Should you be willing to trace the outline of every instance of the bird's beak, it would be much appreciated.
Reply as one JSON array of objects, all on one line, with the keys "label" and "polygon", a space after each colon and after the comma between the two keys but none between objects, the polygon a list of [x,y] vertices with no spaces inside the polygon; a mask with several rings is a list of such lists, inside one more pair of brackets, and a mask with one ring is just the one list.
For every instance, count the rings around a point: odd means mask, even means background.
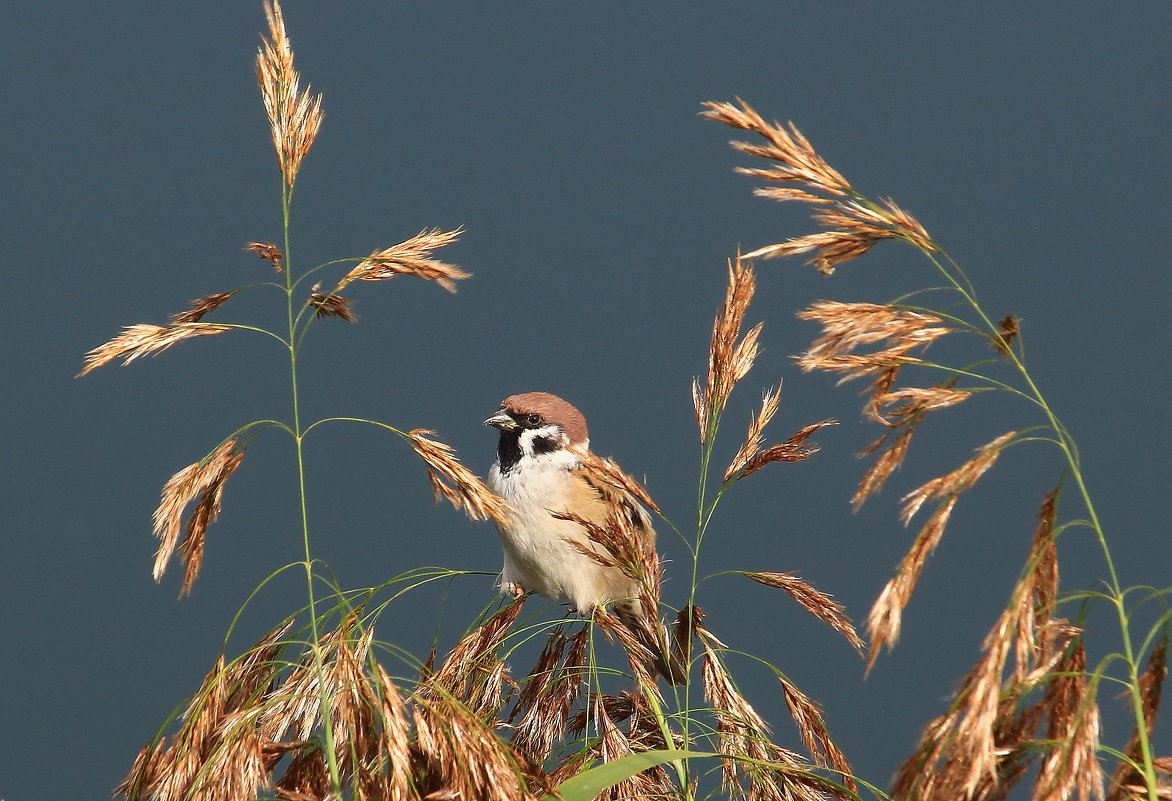
[{"label": "bird's beak", "polygon": [[492,426],[502,430],[511,430],[515,429],[519,426],[514,419],[506,412],[502,409],[484,421],[484,425]]}]

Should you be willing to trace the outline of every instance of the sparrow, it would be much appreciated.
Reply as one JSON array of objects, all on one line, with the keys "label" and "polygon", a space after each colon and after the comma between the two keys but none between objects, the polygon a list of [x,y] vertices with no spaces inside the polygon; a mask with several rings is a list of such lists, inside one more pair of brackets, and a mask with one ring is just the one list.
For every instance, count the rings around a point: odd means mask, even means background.
[{"label": "sparrow", "polygon": [[587,421],[579,410],[555,394],[531,392],[509,396],[483,424],[500,429],[496,458],[488,474],[488,486],[508,503],[512,511],[497,526],[505,556],[499,586],[516,598],[531,591],[555,601],[567,601],[579,614],[590,615],[594,609],[610,606],[627,629],[652,657],[647,666],[673,684],[686,683],[686,668],[665,646],[664,631],[653,610],[644,609],[639,582],[617,567],[603,565],[582,551],[605,554],[603,547],[589,537],[585,526],[565,515],[604,526],[612,510],[619,509],[629,530],[644,549],[654,555],[655,534],[649,514],[629,492],[598,480],[583,465],[583,454],[590,454]]}]

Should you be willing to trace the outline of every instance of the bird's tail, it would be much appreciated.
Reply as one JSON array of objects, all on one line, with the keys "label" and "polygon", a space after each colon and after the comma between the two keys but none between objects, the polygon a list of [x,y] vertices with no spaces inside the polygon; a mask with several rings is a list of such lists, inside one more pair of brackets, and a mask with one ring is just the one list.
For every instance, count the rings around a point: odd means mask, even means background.
[{"label": "bird's tail", "polygon": [[637,656],[651,675],[661,676],[671,685],[682,686],[688,683],[688,670],[685,658],[669,645],[669,637],[665,626],[651,615],[644,613],[642,604],[636,599],[615,602],[612,606],[625,632],[630,634],[630,640],[621,638],[628,651]]}]

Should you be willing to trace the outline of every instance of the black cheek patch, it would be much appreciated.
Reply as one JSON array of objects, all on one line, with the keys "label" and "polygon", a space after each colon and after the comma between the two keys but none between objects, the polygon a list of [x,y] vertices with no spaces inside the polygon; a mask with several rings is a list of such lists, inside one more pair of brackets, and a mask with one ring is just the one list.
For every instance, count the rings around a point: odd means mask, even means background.
[{"label": "black cheek patch", "polygon": [[551,453],[561,448],[561,444],[559,439],[551,436],[537,436],[532,441],[532,450],[534,455],[538,455]]}]

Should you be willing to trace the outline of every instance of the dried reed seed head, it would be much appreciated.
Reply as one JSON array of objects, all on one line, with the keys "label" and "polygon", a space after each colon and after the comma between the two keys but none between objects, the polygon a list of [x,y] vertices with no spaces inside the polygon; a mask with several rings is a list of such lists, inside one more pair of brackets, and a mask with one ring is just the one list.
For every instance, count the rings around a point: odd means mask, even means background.
[{"label": "dried reed seed head", "polygon": [[245,249],[254,253],[261,258],[269,261],[277,274],[283,272],[283,253],[275,244],[271,243],[250,242],[246,244]]},{"label": "dried reed seed head", "polygon": [[1164,683],[1168,674],[1167,660],[1168,644],[1166,639],[1156,643],[1149,656],[1147,667],[1139,679],[1139,688],[1144,712],[1145,724],[1150,734],[1154,725],[1160,705]]},{"label": "dried reed seed head", "polygon": [[622,619],[603,608],[596,608],[593,613],[594,621],[608,638],[619,643],[623,649],[637,684],[659,697],[659,693],[656,683],[657,665],[662,660],[654,644],[656,638],[644,636],[631,625],[633,621],[626,617]]},{"label": "dried reed seed head", "polygon": [[[1077,772],[1084,769],[1089,740],[1082,744],[1083,752],[1078,752],[1071,735],[1064,744],[1060,741],[1082,724],[1084,741],[1093,728],[1097,742],[1098,715],[1093,696],[1085,687],[1085,657],[1071,638],[1078,636],[1075,630],[1066,631],[1060,664],[1056,661],[1038,669],[1051,680],[1045,699],[1021,709],[1018,702],[1032,690],[1034,679],[1021,680],[1017,669],[1006,680],[1003,673],[1024,613],[1015,599],[1011,601],[985,639],[983,657],[964,679],[951,710],[927,726],[915,751],[898,772],[892,797],[947,801],[957,798],[1004,798],[1012,786],[1022,778],[1038,751],[1034,731],[1043,718],[1050,718],[1047,740],[1054,742],[1046,758],[1052,761],[1048,768],[1044,765],[1036,791],[1046,798],[1068,798],[1077,786],[1058,780],[1068,768]],[[1080,722],[1072,723],[1067,711],[1087,712]],[[1056,633],[1069,627],[1048,624],[1047,629]],[[1013,598],[1024,596],[1020,583]],[[1074,681],[1055,683],[1060,675]]]},{"label": "dried reed seed head", "polygon": [[[752,193],[757,196],[780,201],[794,201],[817,205],[834,203],[833,199],[819,196],[803,190],[790,187],[765,186],[755,188]],[[739,169],[742,174],[756,175],[769,178],[770,171],[745,169]]]},{"label": "dried reed seed head", "polygon": [[335,657],[330,664],[333,674],[331,680],[334,690],[329,700],[329,710],[334,740],[339,756],[339,768],[346,775],[357,775],[361,766],[377,760],[381,741],[378,730],[378,705],[368,702],[377,683],[366,669],[373,633],[370,629],[356,637],[352,631],[338,639]]},{"label": "dried reed seed head", "polygon": [[822,325],[823,333],[797,361],[805,370],[820,369],[857,369],[862,366],[851,361],[837,362],[837,358],[852,355],[861,346],[887,341],[887,349],[861,356],[877,367],[888,367],[893,360],[906,359],[908,351],[928,344],[953,331],[938,316],[887,305],[818,301],[795,315],[800,319],[814,321]]},{"label": "dried reed seed head", "polygon": [[478,798],[487,801],[529,801],[535,797],[527,790],[522,761],[491,730],[487,725],[459,703],[446,697],[425,698],[417,697],[413,709],[418,757],[416,775],[423,777],[420,789],[424,797]]},{"label": "dried reed seed head", "polygon": [[366,686],[374,693],[370,701],[380,709],[379,719],[381,723],[380,746],[385,766],[379,777],[383,779],[381,788],[373,789],[368,795],[400,799],[417,798],[411,773],[411,760],[410,725],[406,704],[394,683],[381,665],[376,660],[373,664],[374,683]]},{"label": "dried reed seed head", "polygon": [[325,318],[339,318],[349,322],[357,322],[357,318],[350,310],[352,301],[339,295],[329,295],[313,292],[304,303],[315,308],[317,316]]},{"label": "dried reed seed head", "polygon": [[[912,387],[875,393],[875,410],[871,416],[879,422],[890,427],[896,427],[913,417],[922,415],[928,412],[957,405],[971,397],[972,391],[956,390],[949,387],[939,386],[935,387]],[[882,409],[898,403],[902,405],[884,411]]]},{"label": "dried reed seed head", "polygon": [[[595,694],[593,708],[595,723],[595,728],[602,738],[599,744],[600,754],[604,760],[610,761],[631,754],[630,743],[612,718],[608,706],[609,697]],[[628,704],[619,720],[628,720],[634,713],[634,708]],[[632,697],[626,694],[622,701],[629,702]]]},{"label": "dried reed seed head", "polygon": [[1035,610],[1034,625],[1043,627],[1053,616],[1056,609],[1059,584],[1059,571],[1055,537],[1053,530],[1056,513],[1056,506],[1059,489],[1055,488],[1044,496],[1038,515],[1038,522],[1027,563],[1030,567],[1028,578],[1029,595]]},{"label": "dried reed seed head", "polygon": [[[811,781],[798,756],[775,744],[770,738],[768,725],[738,690],[714,646],[720,646],[719,641],[706,629],[699,627],[697,631],[704,654],[701,661],[704,694],[713,710],[719,752],[727,756],[722,758],[725,788],[739,795],[746,794],[745,781],[749,786],[746,792],[749,798],[804,799],[823,799],[828,788],[819,781]],[[772,763],[768,769],[757,767],[752,761]],[[741,759],[750,760],[742,764]]]},{"label": "dried reed seed head", "polygon": [[884,236],[856,231],[826,231],[788,239],[783,242],[761,247],[746,254],[745,258],[761,258],[765,259],[780,258],[809,253],[811,256],[806,263],[814,265],[819,272],[825,275],[831,275],[839,264],[857,258],[865,253]]},{"label": "dried reed seed head", "polygon": [[865,646],[859,637],[843,605],[834,600],[832,596],[815,589],[812,585],[793,573],[763,572],[745,572],[744,576],[758,583],[783,590],[811,614],[843,635],[855,650],[862,654]]},{"label": "dried reed seed head", "polygon": [[802,461],[816,453],[820,448],[805,445],[809,437],[820,428],[830,425],[837,425],[837,421],[829,419],[807,426],[796,432],[783,442],[772,446],[752,456],[743,467],[740,474],[741,478],[750,475],[770,463]]},{"label": "dried reed seed head", "polygon": [[836,233],[856,235],[861,240],[867,240],[873,243],[886,238],[904,238],[928,250],[939,250],[931,241],[921,224],[888,198],[882,200],[880,206],[871,206],[857,200],[838,201],[833,207],[817,211],[812,217],[824,225],[844,229]]},{"label": "dried reed seed head", "polygon": [[370,680],[362,671],[362,666],[367,660],[374,634],[372,629],[358,630],[357,625],[361,609],[356,609],[340,622],[336,629],[323,633],[317,644],[321,662],[320,671],[313,650],[307,646],[305,652],[286,674],[282,682],[267,693],[257,719],[258,730],[266,740],[274,742],[289,740],[297,742],[310,740],[323,719],[322,698],[326,699],[327,708],[332,721],[338,721],[337,742],[343,747],[366,745],[369,741],[366,713],[357,708],[365,692],[361,686]]},{"label": "dried reed seed head", "polygon": [[317,135],[324,115],[321,109],[321,95],[311,96],[309,85],[303,93],[299,88],[299,76],[293,65],[293,53],[286,33],[282,11],[276,0],[265,0],[264,8],[268,25],[270,38],[262,41],[256,62],[256,74],[269,122],[280,171],[287,186],[292,187],[301,163]]},{"label": "dried reed seed head", "polygon": [[805,747],[818,765],[830,768],[841,774],[845,787],[852,792],[857,791],[857,785],[851,773],[851,768],[844,754],[831,738],[820,708],[814,701],[803,693],[784,676],[779,674],[778,678],[782,688],[783,696]]},{"label": "dried reed seed head", "polygon": [[912,546],[896,568],[895,575],[889,580],[872,606],[868,618],[868,638],[871,644],[866,671],[872,667],[881,648],[886,645],[890,651],[899,638],[903,610],[909,600],[928,558],[939,543],[943,531],[958,497],[954,495],[946,499],[922,528]]},{"label": "dried reed seed head", "polygon": [[1077,793],[1080,801],[1103,797],[1103,769],[1097,757],[1100,727],[1099,709],[1086,675],[1086,654],[1080,638],[1059,663],[1044,702],[1049,722],[1046,739],[1054,743],[1042,758],[1035,784],[1034,798],[1044,801],[1062,801]]},{"label": "dried reed seed head", "polygon": [[137,799],[150,796],[156,787],[160,785],[163,773],[168,767],[164,754],[165,743],[161,739],[143,747],[137,755],[128,774],[113,791],[113,797],[122,796],[127,799]]},{"label": "dried reed seed head", "polygon": [[976,450],[975,456],[950,473],[933,479],[904,496],[903,501],[904,506],[900,516],[906,526],[911,519],[927,500],[957,495],[970,489],[983,474],[995,464],[1002,450],[1016,435],[1017,431],[1009,431]]},{"label": "dried reed seed head", "polygon": [[[223,485],[239,465],[244,455],[244,448],[237,449],[237,441],[230,437],[204,459],[180,470],[164,486],[159,505],[154,514],[154,532],[160,541],[154,563],[153,574],[156,581],[160,580],[175,549],[182,523],[182,514],[188,503],[199,498],[199,505],[187,530],[187,539],[192,541],[187,558],[189,564],[194,561],[198,567],[204,533],[219,511]],[[190,587],[190,580],[185,580],[185,588]]]},{"label": "dried reed seed head", "polygon": [[443,497],[473,520],[491,520],[504,525],[510,508],[505,501],[490,491],[478,477],[459,462],[452,447],[425,437],[436,432],[425,429],[414,429],[405,435],[413,450],[429,467],[428,473],[436,498]]},{"label": "dried reed seed head", "polygon": [[321,748],[312,748],[298,752],[290,762],[283,776],[274,785],[277,797],[289,801],[337,801],[338,797],[332,790],[332,785],[324,752]]},{"label": "dried reed seed head", "polygon": [[373,252],[353,268],[338,284],[334,291],[338,292],[353,280],[377,281],[390,279],[396,275],[413,275],[428,280],[434,281],[452,294],[457,291],[455,281],[467,278],[472,275],[454,265],[431,258],[432,251],[455,242],[462,233],[462,229],[446,231],[436,228],[430,230],[424,230],[407,241]]},{"label": "dried reed seed head", "polygon": [[775,122],[769,125],[750,105],[737,98],[738,105],[725,102],[705,102],[703,115],[734,128],[755,132],[767,141],[765,146],[759,146],[741,142],[732,142],[733,147],[749,155],[757,156],[777,162],[771,181],[804,183],[814,190],[838,196],[854,193],[846,179],[819,156],[809,142],[791,122],[787,128]]},{"label": "dried reed seed head", "polygon": [[882,198],[881,202],[886,219],[899,229],[902,235],[917,246],[930,251],[939,252],[940,248],[936,245],[922,224],[908,212],[900,207],[890,198]]},{"label": "dried reed seed head", "polygon": [[706,615],[700,607],[693,605],[681,609],[677,614],[675,623],[672,629],[672,653],[677,663],[684,666],[690,666],[691,662],[693,634],[702,623]]},{"label": "dried reed seed head", "polygon": [[1022,688],[1032,688],[1053,665],[1053,660],[1063,649],[1055,650],[1050,641],[1054,636],[1052,630],[1057,623],[1052,617],[1056,607],[1058,584],[1058,569],[1056,548],[1052,530],[1055,512],[1055,502],[1058,490],[1054,489],[1044,497],[1039,514],[1039,519],[1026,561],[1026,570],[1011,594],[1010,607],[1014,609],[1014,654],[1015,662],[1011,683]]},{"label": "dried reed seed head", "polygon": [[710,417],[723,411],[733,388],[751,369],[758,351],[758,340],[763,324],[759,324],[742,336],[741,331],[745,315],[754,294],[756,277],[753,265],[739,254],[728,265],[728,285],[724,302],[714,321],[709,353],[709,368],[705,386],[702,393],[698,381],[694,381],[693,398],[701,442],[705,441]]},{"label": "dried reed seed head", "polygon": [[[508,604],[467,633],[453,648],[439,668],[428,679],[417,692],[428,697],[449,696],[458,700],[474,711],[484,711],[477,708],[502,699],[493,689],[492,673],[503,667],[498,654],[524,604],[524,597]],[[498,676],[495,683],[498,690],[500,685]]]},{"label": "dried reed seed head", "polygon": [[235,291],[223,293],[217,293],[191,301],[191,309],[171,316],[170,320],[172,325],[198,322],[207,314],[217,309],[235,294]]},{"label": "dried reed seed head", "polygon": [[510,716],[510,722],[520,717],[512,742],[513,746],[526,754],[531,760],[540,764],[547,760],[557,744],[569,734],[570,715],[585,684],[586,670],[586,646],[590,631],[588,627],[583,627],[572,637],[566,636],[560,628],[552,633],[536,664],[529,672]]},{"label": "dried reed seed head", "polygon": [[704,442],[707,435],[708,418],[709,414],[706,397],[706,392],[701,390],[698,378],[694,377],[692,384],[692,398],[695,416],[699,434],[700,441]]},{"label": "dried reed seed head", "polygon": [[76,375],[80,377],[117,358],[123,358],[123,365],[127,365],[142,356],[160,352],[183,340],[194,337],[218,334],[231,330],[230,326],[197,322],[163,326],[148,324],[137,324],[125,327],[122,333],[111,340],[89,351],[86,355],[84,369]]},{"label": "dried reed seed head", "polygon": [[913,752],[897,770],[892,780],[890,795],[891,799],[906,799],[915,798],[924,801],[947,801],[936,792],[941,773],[936,767],[946,746],[946,738],[955,720],[955,714],[949,712],[934,719],[924,726]]},{"label": "dried reed seed head", "polygon": [[218,513],[221,493],[217,490],[206,493],[193,511],[188,521],[187,534],[179,546],[181,560],[185,567],[183,581],[179,594],[181,598],[190,592],[202,566],[207,527]]},{"label": "dried reed seed head", "polygon": [[998,755],[994,735],[994,725],[999,714],[1002,689],[1002,676],[1011,648],[1013,629],[1011,623],[1013,610],[1006,610],[986,639],[984,654],[972,673],[972,679],[965,689],[960,707],[960,718],[955,731],[956,738],[952,750],[958,762],[968,766],[962,789],[965,797],[969,797],[983,781],[997,781]]},{"label": "dried reed seed head", "polygon": [[749,460],[759,452],[764,429],[776,413],[779,404],[782,387],[780,382],[775,389],[770,389],[763,392],[760,411],[755,411],[751,416],[745,440],[725,471],[724,480],[726,481],[746,466]]},{"label": "dried reed seed head", "polygon": [[926,801],[950,801],[957,798],[986,799],[1005,798],[1014,784],[1022,778],[1036,752],[1035,730],[1043,714],[1038,703],[1019,710],[1019,701],[1029,690],[1018,685],[1003,683],[1000,678],[1012,636],[1012,619],[1018,612],[1008,607],[986,639],[983,657],[963,680],[951,709],[925,727],[915,751],[898,771],[892,792],[892,798],[917,798]]},{"label": "dried reed seed head", "polygon": [[702,625],[696,628],[703,654],[702,667],[704,698],[711,704],[717,719],[717,730],[728,733],[766,735],[771,728],[739,691],[722,661],[717,649],[726,647]]},{"label": "dried reed seed head", "polygon": [[[616,722],[628,721],[640,717],[654,717],[655,709],[652,703],[641,690],[625,689],[614,695],[602,693],[591,693],[587,699],[591,706],[597,703],[602,704],[610,718]],[[588,709],[584,709],[574,719],[572,732],[577,735],[584,733],[590,723]]]},{"label": "dried reed seed head", "polygon": [[791,122],[787,129],[776,122],[769,124],[747,104],[738,99],[739,106],[728,103],[706,103],[703,115],[739,129],[752,131],[764,138],[765,145],[734,141],[731,146],[745,154],[774,162],[769,168],[737,168],[738,172],[782,184],[798,184],[803,187],[771,186],[756,189],[755,194],[779,200],[805,202],[819,209],[814,216],[816,221],[835,230],[821,232],[753,250],[747,257],[772,258],[811,253],[809,262],[824,274],[830,275],[837,265],[861,255],[881,239],[902,238],[925,250],[938,251],[937,247],[919,221],[889,198],[881,199],[877,205],[864,201],[843,177],[818,155],[809,142]]},{"label": "dried reed seed head", "polygon": [[[669,747],[680,748],[685,746],[679,736],[673,736],[671,747],[667,744],[654,709],[643,694],[624,691],[621,695],[593,694],[571,723],[572,731],[578,736],[585,734],[588,726],[594,729],[593,746],[575,751],[551,776],[552,783],[556,784],[582,771],[588,761],[617,759],[630,754]],[[678,794],[672,779],[661,766],[645,770],[605,791],[599,798],[675,798]],[[625,731],[617,725],[622,722],[628,722]]]},{"label": "dried reed seed head", "polygon": [[[852,508],[857,511],[868,497],[879,492],[889,477],[904,461],[910,440],[920,420],[916,419],[909,422],[894,443],[879,455],[864,475],[851,499]],[[887,434],[871,445],[863,455],[878,446],[888,438]]]},{"label": "dried reed seed head", "polygon": [[129,775],[115,792],[129,797],[231,799],[254,796],[280,758],[281,750],[265,740],[256,725],[274,676],[284,665],[274,659],[285,644],[281,641],[294,625],[289,621],[267,635],[242,657],[229,664],[220,656],[183,715],[184,724],[173,737],[169,749],[161,740],[141,752]]},{"label": "dried reed seed head", "polygon": [[1019,335],[1020,329],[1018,319],[1012,314],[1006,316],[999,321],[998,326],[997,338],[994,340],[994,344],[1000,352],[1007,355],[1010,353],[1014,339]]}]

